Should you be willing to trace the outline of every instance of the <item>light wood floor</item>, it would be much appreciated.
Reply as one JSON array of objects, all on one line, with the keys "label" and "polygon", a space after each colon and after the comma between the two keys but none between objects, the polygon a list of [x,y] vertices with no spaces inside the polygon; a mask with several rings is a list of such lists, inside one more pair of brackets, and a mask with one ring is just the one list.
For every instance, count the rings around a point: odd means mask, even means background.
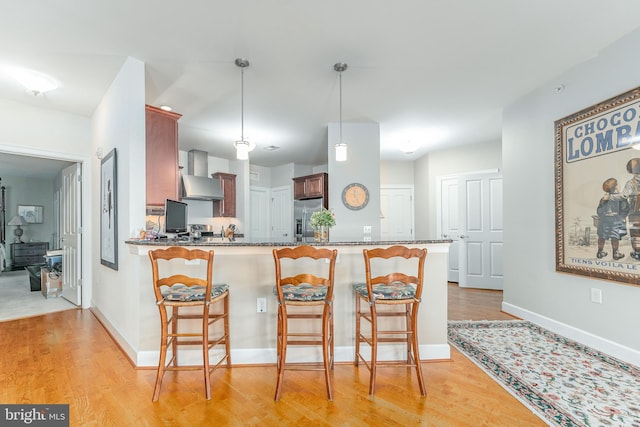
[{"label": "light wood floor", "polygon": [[[151,403],[155,370],[135,370],[89,310],[78,309],[0,323],[0,403],[69,403],[71,426],[280,426],[284,425],[365,426],[373,425],[396,426],[541,426],[546,425],[467,359],[452,348],[452,361],[430,362],[423,365],[428,394],[426,398],[420,396],[414,373],[404,368],[379,369],[376,396],[368,398],[368,377],[366,369],[347,364],[336,365],[334,375],[334,402],[327,402],[322,372],[286,372],[281,401],[273,402],[276,370],[274,366],[242,367],[218,370],[212,376],[212,400],[205,401],[201,375],[197,372],[166,373],[159,403]],[[512,317],[499,311],[502,293],[493,291],[464,290],[449,284],[449,318],[454,319],[507,319]]]}]

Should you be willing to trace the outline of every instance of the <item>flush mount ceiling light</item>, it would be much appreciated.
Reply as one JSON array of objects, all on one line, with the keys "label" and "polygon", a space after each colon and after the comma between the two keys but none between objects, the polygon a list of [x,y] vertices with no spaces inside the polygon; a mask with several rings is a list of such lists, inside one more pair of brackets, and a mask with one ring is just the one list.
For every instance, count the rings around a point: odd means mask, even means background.
[{"label": "flush mount ceiling light", "polygon": [[339,142],[334,145],[335,151],[335,160],[338,162],[347,161],[347,144],[343,141],[342,134],[342,72],[346,70],[349,66],[345,63],[336,63],[333,69],[339,73],[339,91],[340,97],[339,101],[340,109],[340,120],[339,124],[340,128],[339,135]]},{"label": "flush mount ceiling light", "polygon": [[419,148],[419,144],[409,141],[407,141],[403,144],[401,144],[399,149],[405,154],[408,155],[412,154]]},{"label": "flush mount ceiling light", "polygon": [[172,111],[172,107],[168,105],[162,105],[161,104],[160,109],[164,111],[170,112]]},{"label": "flush mount ceiling light", "polygon": [[13,70],[12,77],[25,87],[28,93],[34,96],[40,96],[47,92],[56,89],[60,84],[52,77],[37,71],[17,68]]},{"label": "flush mount ceiling light", "polygon": [[233,143],[236,149],[236,158],[239,160],[248,160],[249,156],[249,152],[255,148],[255,144],[251,143],[244,138],[244,69],[249,66],[249,61],[241,58],[236,58],[235,63],[241,70],[241,139]]}]

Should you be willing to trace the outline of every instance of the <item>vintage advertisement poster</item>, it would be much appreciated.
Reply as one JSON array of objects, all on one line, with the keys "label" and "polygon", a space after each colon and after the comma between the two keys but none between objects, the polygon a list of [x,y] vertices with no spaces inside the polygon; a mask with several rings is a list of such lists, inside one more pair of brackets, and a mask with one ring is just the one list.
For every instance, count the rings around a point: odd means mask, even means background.
[{"label": "vintage advertisement poster", "polygon": [[640,285],[640,88],[637,88],[555,122],[556,254],[556,271],[565,272],[636,285]]}]

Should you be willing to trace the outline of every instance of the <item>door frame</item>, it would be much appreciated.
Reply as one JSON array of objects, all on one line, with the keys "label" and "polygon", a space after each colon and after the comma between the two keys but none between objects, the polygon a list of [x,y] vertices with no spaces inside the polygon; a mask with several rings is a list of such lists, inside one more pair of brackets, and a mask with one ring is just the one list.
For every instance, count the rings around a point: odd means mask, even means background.
[{"label": "door frame", "polygon": [[[88,156],[65,153],[61,153],[40,148],[26,147],[4,144],[0,144],[0,154],[8,154],[29,156],[38,158],[64,161],[80,163],[82,172],[81,179],[81,194],[79,194],[81,207],[81,222],[83,225],[83,230],[92,230],[90,198],[81,196],[90,194],[91,182],[91,158]],[[92,272],[91,257],[92,237],[90,233],[83,233],[82,238],[82,250],[79,254],[81,266],[83,274],[82,281],[82,308],[90,308],[92,293],[91,282]]]}]

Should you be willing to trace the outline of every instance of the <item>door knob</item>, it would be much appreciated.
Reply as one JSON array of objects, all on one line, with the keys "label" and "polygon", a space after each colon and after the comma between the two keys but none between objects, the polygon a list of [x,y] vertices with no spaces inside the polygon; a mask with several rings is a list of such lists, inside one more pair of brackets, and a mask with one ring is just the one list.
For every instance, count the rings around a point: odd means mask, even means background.
[{"label": "door knob", "polygon": [[444,238],[448,238],[449,237],[448,234],[442,234],[443,239]]},{"label": "door knob", "polygon": [[464,239],[468,237],[469,236],[463,235],[459,235],[460,240],[461,239]]}]

